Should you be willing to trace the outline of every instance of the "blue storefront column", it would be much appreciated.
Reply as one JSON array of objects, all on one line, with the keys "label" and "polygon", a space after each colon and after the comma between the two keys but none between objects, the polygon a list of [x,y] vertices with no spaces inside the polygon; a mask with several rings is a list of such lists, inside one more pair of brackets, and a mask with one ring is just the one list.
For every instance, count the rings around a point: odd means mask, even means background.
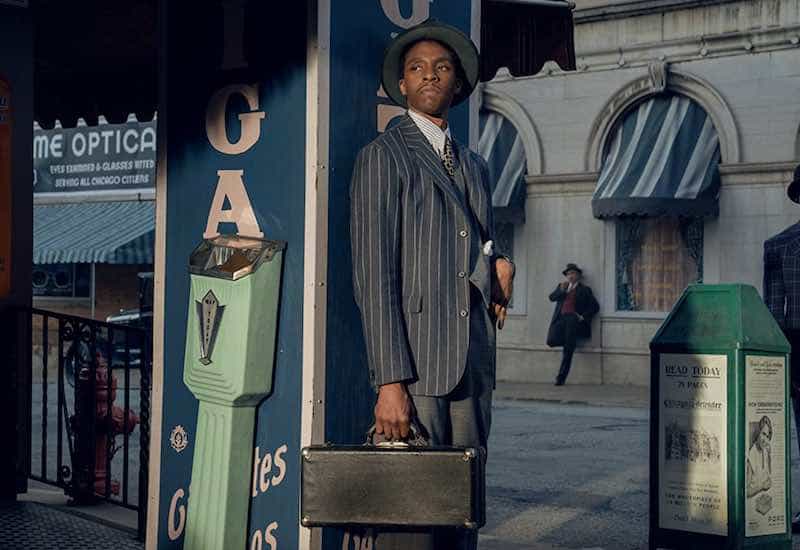
[{"label": "blue storefront column", "polygon": [[185,333],[189,310],[189,255],[206,234],[237,233],[285,241],[284,271],[280,294],[273,390],[258,408],[254,441],[246,453],[254,459],[240,473],[251,485],[247,548],[298,548],[298,536],[301,363],[306,125],[306,47],[307,9],[302,2],[240,2],[200,3],[181,0],[161,3],[162,60],[159,117],[159,175],[157,197],[157,226],[156,283],[158,288],[154,412],[150,515],[148,527],[148,547],[162,549],[183,548],[187,514],[191,514],[191,474],[197,431],[198,402],[183,383],[184,344],[198,335]]},{"label": "blue storefront column", "polygon": [[[191,474],[199,404],[183,383],[185,342],[198,336],[186,333],[189,289],[188,256],[205,234],[238,232],[286,242],[279,308],[273,391],[258,408],[251,466],[241,473],[251,481],[247,543],[249,550],[341,548],[347,534],[336,530],[312,532],[299,526],[300,448],[307,444],[325,442],[358,442],[370,421],[375,398],[368,382],[360,318],[353,299],[349,223],[349,183],[356,152],[375,137],[402,112],[381,93],[379,74],[383,50],[394,34],[431,16],[469,32],[473,23],[473,0],[416,0],[273,2],[222,1],[200,9],[195,1],[179,0],[161,3],[161,88],[159,110],[159,174],[157,194],[157,223],[154,397],[148,548],[183,549],[187,515],[191,515]],[[470,106],[464,103],[451,113],[452,133],[464,143],[470,143]]]}]

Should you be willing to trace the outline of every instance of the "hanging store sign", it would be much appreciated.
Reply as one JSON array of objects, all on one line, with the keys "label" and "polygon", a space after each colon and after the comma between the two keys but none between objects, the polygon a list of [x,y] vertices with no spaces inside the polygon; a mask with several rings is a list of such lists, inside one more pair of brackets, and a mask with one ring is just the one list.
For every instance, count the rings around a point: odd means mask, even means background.
[{"label": "hanging store sign", "polygon": [[8,5],[18,7],[28,7],[28,0],[0,0],[0,5]]},{"label": "hanging store sign", "polygon": [[146,189],[153,189],[155,185],[156,135],[156,122],[133,122],[122,124],[101,124],[97,126],[84,126],[66,129],[34,130],[34,162],[33,185],[34,193]]},{"label": "hanging store sign", "polygon": [[5,297],[10,293],[11,279],[11,234],[12,230],[11,207],[11,100],[10,87],[7,82],[0,80],[0,299]]}]

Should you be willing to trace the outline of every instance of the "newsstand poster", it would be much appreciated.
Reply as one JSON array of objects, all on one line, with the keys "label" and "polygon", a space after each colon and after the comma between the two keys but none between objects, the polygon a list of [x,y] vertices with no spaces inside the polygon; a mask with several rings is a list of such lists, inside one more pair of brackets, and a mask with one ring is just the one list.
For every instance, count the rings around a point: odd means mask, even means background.
[{"label": "newsstand poster", "polygon": [[660,355],[659,414],[659,524],[661,528],[708,534],[726,535],[728,530],[727,398],[727,355],[697,354],[665,354]]},{"label": "newsstand poster", "polygon": [[11,92],[9,83],[0,78],[0,299],[9,295],[11,280],[11,238],[12,230],[11,207],[11,107]]},{"label": "newsstand poster", "polygon": [[745,359],[745,404],[744,443],[743,450],[745,454],[745,537],[785,533],[787,529],[787,496],[785,446],[787,439],[786,412],[786,358],[782,356],[747,355]]}]

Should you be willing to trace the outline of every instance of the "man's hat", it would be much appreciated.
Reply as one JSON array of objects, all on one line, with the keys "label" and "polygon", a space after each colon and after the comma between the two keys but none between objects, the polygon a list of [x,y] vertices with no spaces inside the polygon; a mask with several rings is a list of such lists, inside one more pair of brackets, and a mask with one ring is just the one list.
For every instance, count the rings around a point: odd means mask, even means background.
[{"label": "man's hat", "polygon": [[565,275],[570,271],[575,271],[579,273],[580,274],[582,274],[582,270],[574,263],[568,263],[562,274]]},{"label": "man's hat", "polygon": [[408,29],[397,36],[385,49],[382,71],[382,81],[383,89],[392,100],[399,105],[406,107],[406,97],[400,92],[399,82],[402,72],[403,55],[413,44],[422,40],[432,40],[443,44],[450,48],[456,55],[463,71],[463,80],[460,92],[455,95],[452,102],[453,106],[465,100],[471,93],[477,84],[479,76],[479,55],[475,45],[468,36],[457,28],[429,19]]},{"label": "man's hat", "polygon": [[787,189],[787,194],[790,200],[796,203],[800,203],[800,164],[794,169],[794,174],[793,181],[789,185]]}]

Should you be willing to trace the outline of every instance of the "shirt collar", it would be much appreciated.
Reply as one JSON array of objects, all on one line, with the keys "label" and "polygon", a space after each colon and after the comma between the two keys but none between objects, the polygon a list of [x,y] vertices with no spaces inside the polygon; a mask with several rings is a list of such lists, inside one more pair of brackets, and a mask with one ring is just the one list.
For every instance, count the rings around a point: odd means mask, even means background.
[{"label": "shirt collar", "polygon": [[416,125],[431,145],[436,153],[441,156],[444,149],[446,139],[451,139],[450,127],[449,124],[445,130],[442,129],[426,117],[410,109],[407,112]]}]

